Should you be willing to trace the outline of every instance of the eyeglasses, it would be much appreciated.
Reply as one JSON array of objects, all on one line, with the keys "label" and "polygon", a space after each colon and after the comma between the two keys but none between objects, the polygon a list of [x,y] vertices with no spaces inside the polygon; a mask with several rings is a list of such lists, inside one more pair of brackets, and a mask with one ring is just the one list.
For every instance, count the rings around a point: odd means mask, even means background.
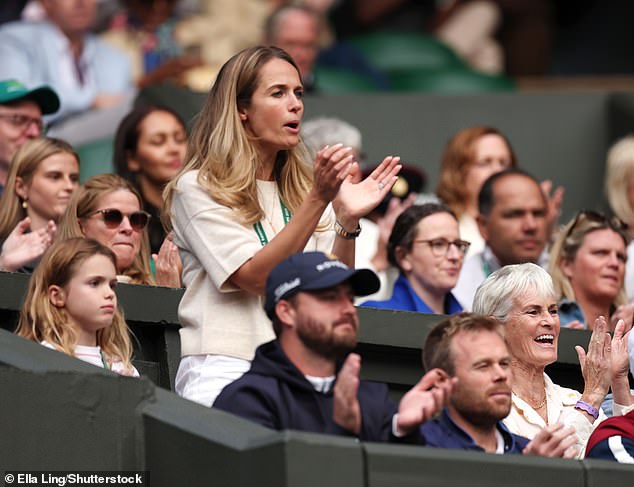
[{"label": "eyeglasses", "polygon": [[4,119],[6,120],[17,129],[21,131],[25,131],[31,124],[35,124],[41,133],[44,129],[44,125],[42,119],[38,117],[31,117],[27,115],[21,114],[0,114],[0,119]]},{"label": "eyeglasses", "polygon": [[462,240],[458,240],[450,241],[443,238],[438,239],[424,240],[414,240],[413,243],[425,243],[429,245],[433,254],[438,257],[445,256],[447,253],[451,245],[455,246],[458,251],[464,256],[468,250],[470,246],[470,242]]},{"label": "eyeglasses", "polygon": [[579,223],[580,223],[585,219],[602,225],[613,230],[618,233],[622,234],[626,234],[628,229],[628,225],[617,217],[608,217],[603,213],[592,210],[582,210],[577,213],[573,222],[568,229],[566,237],[570,236]]},{"label": "eyeglasses", "polygon": [[118,227],[122,222],[124,217],[128,218],[130,225],[134,230],[139,231],[143,230],[149,223],[151,216],[150,214],[144,211],[138,211],[126,214],[117,209],[103,209],[95,211],[88,216],[92,216],[96,214],[101,214],[103,220],[107,227],[113,229]]}]

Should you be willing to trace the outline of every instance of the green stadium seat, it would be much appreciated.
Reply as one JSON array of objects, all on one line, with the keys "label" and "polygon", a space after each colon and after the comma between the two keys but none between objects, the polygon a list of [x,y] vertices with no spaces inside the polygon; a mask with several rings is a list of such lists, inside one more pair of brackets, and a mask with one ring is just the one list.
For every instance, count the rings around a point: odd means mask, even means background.
[{"label": "green stadium seat", "polygon": [[113,157],[113,144],[114,142],[112,138],[107,138],[76,146],[75,148],[80,158],[80,179],[82,183],[88,178],[95,175],[114,172]]},{"label": "green stadium seat", "polygon": [[365,76],[349,70],[331,67],[317,67],[315,70],[315,86],[318,92],[337,94],[342,93],[367,92],[372,92],[380,90],[374,80]]},{"label": "green stadium seat", "polygon": [[391,73],[392,86],[395,91],[424,92],[453,94],[464,93],[499,92],[515,90],[515,83],[506,76],[485,74],[463,67],[455,67],[431,71],[426,69],[405,71]]},{"label": "green stadium seat", "polygon": [[379,69],[389,74],[395,71],[417,69],[435,70],[452,66],[463,66],[463,62],[452,49],[443,43],[431,37],[421,34],[413,33],[378,32],[356,37],[351,39],[351,43],[357,47],[371,63]]}]

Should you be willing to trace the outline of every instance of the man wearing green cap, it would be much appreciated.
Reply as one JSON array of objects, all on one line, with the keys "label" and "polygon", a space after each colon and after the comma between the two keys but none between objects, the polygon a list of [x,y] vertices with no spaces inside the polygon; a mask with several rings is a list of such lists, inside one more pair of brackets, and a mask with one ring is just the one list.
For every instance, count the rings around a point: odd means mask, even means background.
[{"label": "man wearing green cap", "polygon": [[57,93],[47,86],[41,86],[30,90],[23,84],[16,80],[0,80],[0,193],[5,184],[11,161],[17,149],[27,141],[41,135],[43,124],[42,115],[55,113],[59,109],[60,103]]}]

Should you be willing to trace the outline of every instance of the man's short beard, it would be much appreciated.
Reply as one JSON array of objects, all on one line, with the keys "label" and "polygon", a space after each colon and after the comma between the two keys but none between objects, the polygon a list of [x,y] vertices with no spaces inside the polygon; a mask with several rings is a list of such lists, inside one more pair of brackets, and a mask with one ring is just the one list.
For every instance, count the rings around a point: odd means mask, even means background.
[{"label": "man's short beard", "polygon": [[357,338],[356,334],[338,335],[334,332],[334,327],[328,334],[321,322],[307,318],[301,325],[297,327],[297,335],[307,348],[326,358],[334,360],[338,359],[344,356],[355,348],[357,343]]},{"label": "man's short beard", "polygon": [[453,408],[472,424],[479,427],[490,427],[495,425],[507,416],[510,411],[511,405],[509,400],[509,408],[505,413],[495,414],[495,411],[485,405],[479,404],[474,405],[474,402],[470,401],[455,401],[456,398],[452,398],[451,400]]}]

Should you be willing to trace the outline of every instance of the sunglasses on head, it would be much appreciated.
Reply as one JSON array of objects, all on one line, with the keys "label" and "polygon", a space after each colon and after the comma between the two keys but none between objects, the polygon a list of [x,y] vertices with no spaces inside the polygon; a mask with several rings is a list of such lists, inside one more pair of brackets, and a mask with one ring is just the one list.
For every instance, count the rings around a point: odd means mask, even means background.
[{"label": "sunglasses on head", "polygon": [[117,228],[122,222],[124,217],[127,217],[132,228],[137,231],[143,230],[149,222],[151,215],[144,211],[138,211],[126,214],[117,209],[104,209],[93,212],[90,216],[97,214],[101,214],[104,222],[108,228]]},{"label": "sunglasses on head", "polygon": [[573,222],[568,229],[566,236],[566,238],[571,235],[580,222],[587,220],[604,226],[620,234],[626,234],[628,229],[628,225],[617,217],[609,217],[602,213],[592,210],[582,210],[577,213]]}]

